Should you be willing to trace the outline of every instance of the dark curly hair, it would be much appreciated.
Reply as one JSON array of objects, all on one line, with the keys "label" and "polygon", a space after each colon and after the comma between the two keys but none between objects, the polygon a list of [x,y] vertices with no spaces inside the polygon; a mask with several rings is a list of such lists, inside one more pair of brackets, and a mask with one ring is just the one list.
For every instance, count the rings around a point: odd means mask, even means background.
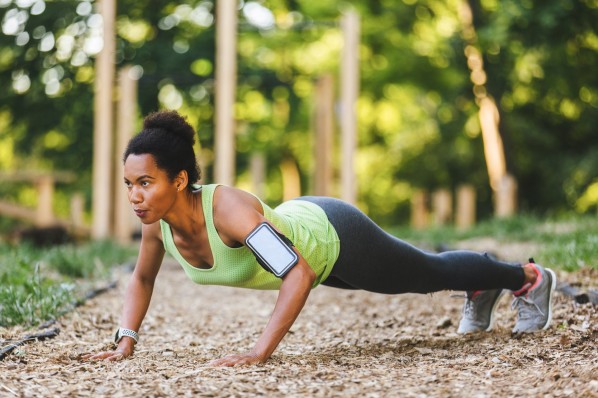
[{"label": "dark curly hair", "polygon": [[123,164],[130,155],[152,154],[158,167],[166,172],[169,178],[173,180],[181,170],[186,170],[189,180],[188,189],[192,189],[191,185],[201,179],[201,172],[197,163],[193,148],[196,133],[186,119],[175,111],[160,111],[149,114],[145,117],[142,131],[130,140],[123,155]]}]

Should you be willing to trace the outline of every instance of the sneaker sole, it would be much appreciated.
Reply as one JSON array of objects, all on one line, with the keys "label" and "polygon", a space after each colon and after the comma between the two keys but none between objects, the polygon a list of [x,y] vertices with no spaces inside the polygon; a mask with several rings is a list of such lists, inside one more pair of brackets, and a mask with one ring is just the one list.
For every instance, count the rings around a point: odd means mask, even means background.
[{"label": "sneaker sole", "polygon": [[492,330],[493,329],[495,325],[496,319],[495,311],[497,307],[499,302],[503,296],[506,292],[504,289],[499,293],[493,305],[491,312],[491,316],[489,325],[484,331],[488,332]]},{"label": "sneaker sole", "polygon": [[545,324],[542,328],[541,330],[545,330],[549,327],[552,320],[552,299],[554,291],[556,287],[556,283],[557,279],[555,274],[551,269],[545,268],[544,269],[551,277],[551,285],[549,293],[548,313],[548,317],[547,320]]}]

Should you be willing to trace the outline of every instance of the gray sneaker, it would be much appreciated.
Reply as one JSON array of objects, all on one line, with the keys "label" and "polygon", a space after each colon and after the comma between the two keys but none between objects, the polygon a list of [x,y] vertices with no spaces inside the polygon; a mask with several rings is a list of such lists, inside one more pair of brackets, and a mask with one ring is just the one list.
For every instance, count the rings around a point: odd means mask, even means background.
[{"label": "gray sneaker", "polygon": [[463,334],[484,331],[489,331],[493,328],[495,319],[494,315],[494,311],[500,299],[504,292],[501,288],[496,290],[485,290],[471,291],[467,292],[466,300],[462,312],[462,317],[457,332]]},{"label": "gray sneaker", "polygon": [[530,288],[523,292],[515,294],[515,298],[512,303],[512,308],[516,308],[518,313],[516,324],[512,333],[519,333],[532,332],[540,330],[544,330],[549,327],[552,317],[552,295],[556,286],[556,275],[551,269],[544,268],[537,264],[530,262],[537,272],[538,277],[535,283]]}]

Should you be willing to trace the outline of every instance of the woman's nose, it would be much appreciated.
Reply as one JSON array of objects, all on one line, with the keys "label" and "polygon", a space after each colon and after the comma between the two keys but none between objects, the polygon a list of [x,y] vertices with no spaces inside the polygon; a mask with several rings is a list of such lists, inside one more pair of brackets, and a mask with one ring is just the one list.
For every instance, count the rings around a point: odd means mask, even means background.
[{"label": "woman's nose", "polygon": [[136,204],[141,202],[142,201],[142,197],[139,192],[138,190],[133,187],[129,191],[129,200],[132,204]]}]

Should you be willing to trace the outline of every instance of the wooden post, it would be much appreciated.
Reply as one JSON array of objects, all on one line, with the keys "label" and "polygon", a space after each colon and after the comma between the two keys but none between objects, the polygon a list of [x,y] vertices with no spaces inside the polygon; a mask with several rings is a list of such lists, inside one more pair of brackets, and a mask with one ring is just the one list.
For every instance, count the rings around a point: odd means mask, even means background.
[{"label": "wooden post", "polygon": [[280,167],[282,175],[283,185],[283,201],[285,201],[299,197],[301,195],[300,174],[296,164],[294,160],[290,159],[285,159],[281,162]]},{"label": "wooden post", "polygon": [[70,204],[70,213],[72,226],[75,231],[81,230],[85,227],[84,222],[83,213],[84,215],[84,198],[82,193],[78,192],[71,197]]},{"label": "wooden post", "polygon": [[118,79],[119,87],[118,109],[116,121],[117,128],[116,129],[117,136],[116,141],[115,177],[114,186],[115,192],[114,207],[114,231],[116,239],[122,243],[130,243],[133,228],[132,217],[132,210],[124,183],[124,179],[122,157],[128,143],[133,134],[135,127],[136,108],[137,100],[137,82],[131,75],[131,66],[125,66],[120,70]]},{"label": "wooden post", "polygon": [[234,108],[236,87],[236,42],[237,20],[237,0],[217,0],[216,5],[216,60],[215,83],[215,156],[215,182],[227,185],[233,185],[235,181],[235,138]]},{"label": "wooden post", "polygon": [[517,205],[517,183],[514,177],[507,173],[501,180],[495,193],[495,216],[500,218],[511,217],[516,213]]},{"label": "wooden post", "polygon": [[359,48],[360,26],[359,17],[355,11],[349,11],[341,20],[344,42],[340,75],[341,75],[341,124],[341,150],[342,154],[341,181],[341,199],[353,204],[356,202],[356,178],[353,164],[357,138],[357,128],[356,105],[359,89]]},{"label": "wooden post", "polygon": [[209,181],[209,177],[206,175],[206,171],[213,162],[213,152],[206,149],[200,146],[196,151],[196,157],[201,173],[200,179],[197,183],[201,185],[205,184]]},{"label": "wooden post", "polygon": [[92,212],[93,216],[92,227],[92,238],[101,239],[108,237],[110,229],[112,197],[111,193],[112,163],[113,97],[114,72],[115,64],[115,24],[116,0],[98,0],[98,5],[103,21],[103,48],[97,56],[95,66],[94,126],[93,167]]},{"label": "wooden post", "polygon": [[415,190],[412,195],[411,200],[411,227],[415,229],[424,229],[427,225],[427,217],[426,195],[425,191],[421,190]]},{"label": "wooden post", "polygon": [[439,189],[434,192],[432,196],[433,215],[434,219],[434,224],[438,226],[445,225],[449,222],[452,217],[452,196],[449,190],[445,189]]},{"label": "wooden post", "polygon": [[333,152],[333,130],[334,126],[333,109],[333,77],[328,74],[321,77],[318,81],[316,89],[315,124],[315,162],[314,179],[314,194],[320,196],[331,196],[331,185],[333,174],[332,160]]},{"label": "wooden post", "polygon": [[251,154],[250,163],[250,170],[252,182],[252,190],[254,194],[260,198],[264,198],[265,194],[266,166],[266,160],[263,152],[255,152]]},{"label": "wooden post", "polygon": [[[32,171],[25,171],[21,170],[16,172],[6,173],[0,172],[0,181],[4,182],[15,181],[22,181],[34,183],[37,193],[37,205],[35,209],[14,204],[6,201],[0,200],[0,216],[7,216],[25,220],[32,223],[37,227],[46,227],[54,225],[72,226],[72,220],[56,217],[53,212],[53,201],[54,187],[56,182],[71,182],[76,178],[72,172],[67,172],[55,171],[51,173]],[[82,233],[89,234],[88,230],[81,221],[81,227],[77,229]]]},{"label": "wooden post", "polygon": [[476,212],[476,193],[474,187],[470,184],[464,184],[457,187],[456,202],[456,206],[455,223],[457,228],[462,230],[469,228],[475,224]]},{"label": "wooden post", "polygon": [[38,193],[38,202],[36,212],[36,221],[35,223],[37,227],[45,227],[53,224],[54,220],[53,210],[52,206],[54,189],[54,179],[50,176],[41,176],[36,182]]},{"label": "wooden post", "polygon": [[26,220],[37,224],[37,210],[33,210],[22,206],[16,205],[7,201],[0,200],[0,215],[10,217]]},{"label": "wooden post", "polygon": [[[473,84],[473,90],[479,109],[479,119],[482,132],[485,156],[490,184],[495,197],[495,215],[501,214],[507,208],[514,208],[513,204],[509,203],[501,204],[501,200],[505,199],[499,190],[504,189],[500,187],[507,175],[506,159],[502,140],[499,129],[499,123],[500,117],[498,108],[495,101],[486,89],[488,77],[484,66],[482,53],[478,48],[478,39],[474,24],[472,8],[469,1],[462,0],[457,4],[462,28],[462,36],[465,40],[466,44],[464,51],[470,71],[470,79]],[[513,181],[516,185],[514,178],[510,176]],[[515,199],[514,195],[511,199]]]},{"label": "wooden post", "polygon": [[485,155],[490,183],[493,190],[496,191],[501,181],[506,174],[506,163],[502,139],[498,130],[499,118],[498,109],[493,99],[489,97],[479,98],[480,111],[479,109],[479,116],[483,139]]}]

